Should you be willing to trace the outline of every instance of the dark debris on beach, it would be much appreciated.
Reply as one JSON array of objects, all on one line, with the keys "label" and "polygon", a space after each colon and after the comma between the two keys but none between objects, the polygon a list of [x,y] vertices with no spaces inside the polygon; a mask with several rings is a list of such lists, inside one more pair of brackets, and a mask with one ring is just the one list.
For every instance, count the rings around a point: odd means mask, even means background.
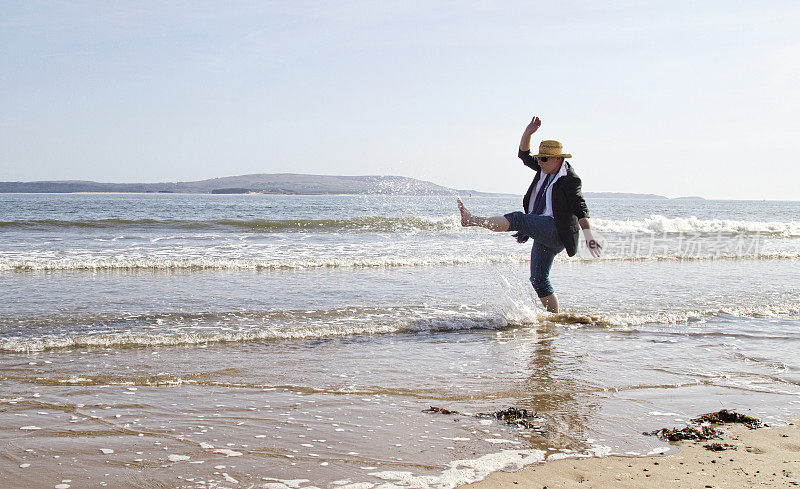
[{"label": "dark debris on beach", "polygon": [[681,429],[675,428],[664,428],[650,432],[644,432],[643,435],[656,436],[664,440],[673,441],[692,440],[703,441],[715,438],[719,438],[721,432],[708,426],[696,427],[688,426]]},{"label": "dark debris on beach", "polygon": [[[710,425],[720,425],[728,423],[738,423],[743,424],[749,428],[754,429],[762,426],[761,421],[756,418],[725,409],[716,412],[707,413],[691,420],[691,422],[700,426],[688,426],[681,429],[675,428],[664,428],[650,432],[644,432],[643,435],[656,436],[664,440],[675,441],[690,440],[701,441],[705,441],[721,437],[721,432]],[[708,449],[714,451],[718,451],[727,449],[726,444],[713,443],[708,445],[703,445]]]},{"label": "dark debris on beach", "polygon": [[717,412],[704,414],[691,420],[692,422],[700,424],[703,423],[708,423],[714,425],[718,425],[728,423],[738,423],[743,424],[749,428],[754,429],[762,426],[762,422],[757,418],[741,414],[734,411],[724,409]]},{"label": "dark debris on beach", "polygon": [[439,407],[431,406],[422,412],[433,414],[460,415],[481,418],[489,418],[503,421],[507,424],[522,428],[535,430],[542,433],[544,430],[536,413],[527,410],[523,408],[510,407],[510,408],[490,413],[479,413],[475,415],[469,415]]},{"label": "dark debris on beach", "polygon": [[459,412],[455,411],[448,410],[443,408],[432,406],[431,406],[427,409],[423,410],[423,412],[428,413],[435,414],[456,415],[460,414]]},{"label": "dark debris on beach", "polygon": [[491,418],[503,421],[510,425],[514,425],[530,429],[537,429],[541,427],[536,420],[538,419],[535,412],[531,412],[523,408],[518,408],[512,407],[507,409],[491,413],[479,413],[475,416],[483,418]]},{"label": "dark debris on beach", "polygon": [[714,442],[702,446],[708,450],[716,452],[728,450],[736,450],[736,446],[726,443],[721,443]]}]

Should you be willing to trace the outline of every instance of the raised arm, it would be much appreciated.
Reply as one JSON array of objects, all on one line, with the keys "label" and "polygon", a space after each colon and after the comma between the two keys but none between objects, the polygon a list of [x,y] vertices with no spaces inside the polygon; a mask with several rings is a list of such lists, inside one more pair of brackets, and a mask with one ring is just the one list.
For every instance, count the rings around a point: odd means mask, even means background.
[{"label": "raised arm", "polygon": [[538,129],[541,125],[541,120],[536,116],[534,116],[531,121],[525,129],[522,136],[520,143],[518,155],[525,165],[526,166],[535,170],[539,170],[540,167],[536,158],[530,155],[530,141],[532,136]]}]

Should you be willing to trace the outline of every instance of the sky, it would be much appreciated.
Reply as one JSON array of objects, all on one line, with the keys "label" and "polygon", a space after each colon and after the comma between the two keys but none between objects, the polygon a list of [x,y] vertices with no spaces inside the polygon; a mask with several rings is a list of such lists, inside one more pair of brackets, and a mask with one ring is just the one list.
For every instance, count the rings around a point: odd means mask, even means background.
[{"label": "sky", "polygon": [[800,199],[800,2],[792,1],[476,1],[271,1],[258,2],[152,1],[120,2],[0,0],[0,181],[89,180],[108,182],[188,181],[252,173],[303,173],[345,175],[399,175],[427,180],[453,188],[523,194],[533,174],[516,157],[521,132],[534,114],[543,120],[532,147],[542,139],[561,140],[587,192],[628,192],[727,199]]}]

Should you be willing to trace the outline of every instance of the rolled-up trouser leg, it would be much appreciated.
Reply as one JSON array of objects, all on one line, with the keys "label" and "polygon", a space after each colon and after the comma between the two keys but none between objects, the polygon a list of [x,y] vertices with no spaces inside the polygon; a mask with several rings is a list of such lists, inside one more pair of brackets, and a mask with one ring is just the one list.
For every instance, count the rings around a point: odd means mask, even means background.
[{"label": "rolled-up trouser leg", "polygon": [[554,219],[549,216],[527,214],[517,211],[503,215],[509,222],[509,231],[520,231],[534,239],[535,241],[548,247],[557,253],[565,248],[559,239]]},{"label": "rolled-up trouser leg", "polygon": [[554,290],[549,279],[549,275],[556,253],[545,245],[534,242],[531,253],[531,261],[530,265],[531,273],[530,280],[539,298],[546,297],[554,293]]}]

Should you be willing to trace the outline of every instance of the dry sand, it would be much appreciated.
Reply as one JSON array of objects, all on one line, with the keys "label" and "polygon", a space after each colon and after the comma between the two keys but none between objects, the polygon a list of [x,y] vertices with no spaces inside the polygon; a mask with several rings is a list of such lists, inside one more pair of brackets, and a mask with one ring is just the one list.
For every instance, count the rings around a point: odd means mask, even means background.
[{"label": "dry sand", "polygon": [[495,472],[483,481],[461,487],[474,489],[505,488],[676,488],[731,488],[800,487],[800,427],[795,423],[788,426],[761,428],[752,430],[740,425],[726,425],[720,429],[725,433],[723,439],[712,442],[732,444],[734,448],[714,453],[703,447],[710,442],[678,442],[681,450],[674,455],[636,458],[622,457],[567,459],[529,466],[517,472]]}]

